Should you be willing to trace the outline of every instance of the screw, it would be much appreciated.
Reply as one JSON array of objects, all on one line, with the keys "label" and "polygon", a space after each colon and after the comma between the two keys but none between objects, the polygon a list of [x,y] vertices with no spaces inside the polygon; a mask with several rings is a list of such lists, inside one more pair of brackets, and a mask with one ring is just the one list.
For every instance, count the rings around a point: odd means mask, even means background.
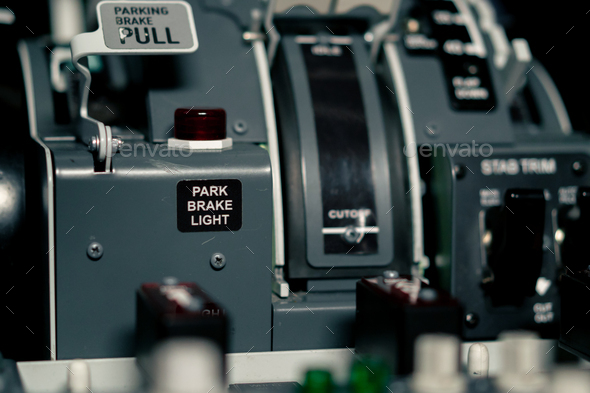
[{"label": "screw", "polygon": [[88,257],[94,260],[97,260],[101,258],[104,252],[103,247],[100,243],[96,242],[91,242],[87,249],[87,253]]},{"label": "screw", "polygon": [[120,151],[121,147],[122,147],[123,143],[122,139],[119,137],[112,137],[112,145],[113,143],[112,151],[113,155]]},{"label": "screw", "polygon": [[243,134],[247,132],[248,130],[247,124],[245,121],[241,120],[237,120],[234,124],[233,127],[234,131],[238,134]]},{"label": "screw", "polygon": [[465,323],[468,328],[474,328],[478,325],[479,321],[479,316],[475,313],[467,313],[465,317]]},{"label": "screw", "polygon": [[554,237],[556,242],[560,245],[562,244],[565,239],[565,231],[562,229],[560,228],[556,230]]},{"label": "screw", "polygon": [[472,64],[468,64],[467,66],[466,64],[466,68],[469,73],[473,75],[477,74],[478,70],[478,68],[477,66]]},{"label": "screw", "polygon": [[454,170],[456,179],[459,179],[457,180],[464,178],[466,174],[465,168],[463,165],[459,164],[458,164],[454,166]]},{"label": "screw", "polygon": [[406,24],[406,28],[409,34],[410,33],[415,33],[419,32],[420,28],[420,24],[417,19],[409,18]]},{"label": "screw", "polygon": [[98,151],[99,147],[99,139],[97,136],[93,136],[89,139],[88,144],[88,149],[90,152],[94,152]]},{"label": "screw", "polygon": [[226,259],[224,255],[220,253],[215,253],[211,256],[210,261],[211,265],[214,269],[219,270],[223,268],[226,264]]},{"label": "screw", "polygon": [[482,239],[482,242],[486,249],[489,249],[492,244],[493,236],[493,235],[491,230],[486,230]]},{"label": "screw", "polygon": [[438,293],[434,289],[430,288],[422,288],[419,293],[419,298],[425,301],[430,302],[436,301],[438,297]]},{"label": "screw", "polygon": [[162,279],[162,283],[165,285],[174,286],[174,285],[178,285],[179,281],[176,277],[168,276],[169,277],[165,277]]},{"label": "screw", "polygon": [[342,234],[343,238],[346,242],[351,244],[356,243],[359,238],[360,234],[359,234],[354,226],[350,226],[346,227],[345,232]]},{"label": "screw", "polygon": [[[89,139],[88,144],[88,150],[91,152],[97,152],[99,149],[99,139],[97,136],[93,136]],[[121,148],[123,144],[122,138],[118,137],[113,137],[112,140],[112,153],[113,155],[117,153]]]},{"label": "screw", "polygon": [[383,272],[383,277],[386,279],[395,279],[399,277],[399,273],[397,271],[393,270],[387,270]]},{"label": "screw", "polygon": [[581,175],[585,173],[586,171],[586,166],[585,162],[580,160],[577,160],[573,162],[572,167],[573,172],[577,175]]},{"label": "screw", "polygon": [[439,131],[437,125],[433,123],[432,123],[425,125],[425,126],[423,130],[426,135],[433,138],[438,137],[439,133]]}]

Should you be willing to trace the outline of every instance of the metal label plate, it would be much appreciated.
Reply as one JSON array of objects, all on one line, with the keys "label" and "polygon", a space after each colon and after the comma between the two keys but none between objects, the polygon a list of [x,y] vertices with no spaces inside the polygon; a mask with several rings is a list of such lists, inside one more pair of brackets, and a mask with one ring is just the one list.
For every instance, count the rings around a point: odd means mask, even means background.
[{"label": "metal label plate", "polygon": [[99,3],[98,10],[105,44],[108,48],[118,50],[175,50],[192,48],[196,42],[196,33],[191,8],[186,2],[122,2],[118,1],[112,2],[108,1]]},{"label": "metal label plate", "polygon": [[219,180],[189,180],[177,182],[177,227],[180,232],[238,231],[242,226],[242,183],[236,179],[223,179]]}]

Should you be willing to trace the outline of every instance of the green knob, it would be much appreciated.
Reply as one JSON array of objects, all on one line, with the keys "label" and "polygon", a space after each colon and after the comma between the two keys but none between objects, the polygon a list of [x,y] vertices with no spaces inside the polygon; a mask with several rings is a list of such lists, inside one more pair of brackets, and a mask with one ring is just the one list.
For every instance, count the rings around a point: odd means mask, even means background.
[{"label": "green knob", "polygon": [[382,393],[386,392],[386,387],[389,381],[389,368],[385,362],[374,359],[365,359],[361,361],[355,361],[352,366],[349,385],[351,393]]},{"label": "green knob", "polygon": [[333,393],[335,389],[335,386],[330,372],[325,370],[311,370],[306,373],[305,380],[302,390],[303,393]]}]

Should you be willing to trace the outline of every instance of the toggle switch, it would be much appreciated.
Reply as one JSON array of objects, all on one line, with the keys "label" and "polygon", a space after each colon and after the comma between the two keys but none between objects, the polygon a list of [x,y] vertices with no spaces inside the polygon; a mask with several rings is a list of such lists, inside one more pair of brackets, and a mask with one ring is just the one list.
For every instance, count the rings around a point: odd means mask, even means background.
[{"label": "toggle switch", "polygon": [[561,209],[558,215],[558,223],[559,229],[555,236],[560,245],[561,257],[563,264],[569,269],[576,272],[587,269],[590,264],[590,260],[587,255],[587,247],[586,243],[590,237],[590,188],[586,187],[579,187],[576,196],[576,204],[572,206],[567,206]]},{"label": "toggle switch", "polygon": [[542,189],[510,189],[505,192],[503,208],[489,211],[486,216],[486,224],[492,239],[488,248],[487,261],[489,276],[485,278],[485,287],[492,300],[493,306],[513,305],[517,306],[521,305],[525,297],[534,295],[536,283],[541,271],[543,256],[543,240],[545,217],[545,197]]}]

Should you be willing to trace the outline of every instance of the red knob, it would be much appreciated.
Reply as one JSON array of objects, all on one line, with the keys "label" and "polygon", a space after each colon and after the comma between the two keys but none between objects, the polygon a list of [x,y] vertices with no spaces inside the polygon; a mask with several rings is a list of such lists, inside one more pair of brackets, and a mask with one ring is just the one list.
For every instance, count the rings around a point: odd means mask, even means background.
[{"label": "red knob", "polygon": [[175,132],[174,134],[176,139],[185,140],[203,141],[210,140],[220,140],[226,138],[226,113],[224,109],[217,108],[211,109],[183,108],[178,108],[175,112]]}]

